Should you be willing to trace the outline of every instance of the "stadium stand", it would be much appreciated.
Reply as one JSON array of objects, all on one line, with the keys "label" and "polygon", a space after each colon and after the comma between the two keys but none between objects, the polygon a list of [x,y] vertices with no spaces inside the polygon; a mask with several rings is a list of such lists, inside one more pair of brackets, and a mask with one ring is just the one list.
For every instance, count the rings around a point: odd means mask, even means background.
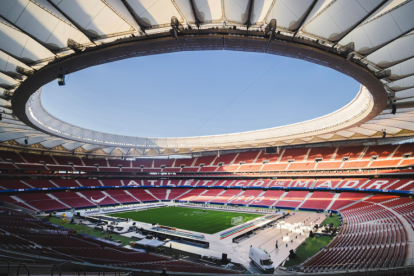
[{"label": "stadium stand", "polygon": [[188,189],[186,188],[177,188],[175,189],[171,189],[170,193],[168,195],[168,200],[174,200],[178,198],[176,197],[182,196],[180,195],[184,195],[182,194],[188,191]]},{"label": "stadium stand", "polygon": [[201,156],[203,157],[198,157],[194,165],[196,167],[198,167],[202,165],[205,166],[210,166],[212,162],[216,159],[216,156],[203,156],[205,157]]},{"label": "stadium stand", "polygon": [[[267,154],[263,151],[253,151],[220,155],[220,157],[214,156],[205,156],[188,159],[152,159],[148,158],[131,161],[118,159],[110,159],[96,158],[92,159],[30,154],[23,153],[19,154],[11,151],[0,151],[1,159],[5,162],[0,162],[0,168],[13,170],[66,172],[75,170],[89,173],[98,172],[108,173],[167,172],[200,174],[207,173],[228,173],[246,175],[250,172],[266,173],[271,172],[276,175],[284,175],[288,170],[287,175],[316,175],[339,174],[376,174],[382,169],[408,166],[414,164],[414,159],[411,159],[411,143],[398,146],[389,145],[362,147],[364,146],[325,148],[305,148],[285,149],[279,154]],[[359,171],[367,168],[373,169],[369,171]],[[28,156],[27,160],[22,156]]]},{"label": "stadium stand", "polygon": [[305,201],[301,206],[302,210],[303,209],[324,210],[328,208],[328,207],[332,201],[335,195],[334,193],[326,192],[313,192],[311,196],[305,200]]},{"label": "stadium stand", "polygon": [[97,205],[113,205],[119,203],[112,199],[106,194],[100,191],[92,191],[89,190],[85,191],[79,192],[79,194],[82,194],[87,200],[92,202],[96,204]]},{"label": "stadium stand", "polygon": [[242,190],[236,189],[230,189],[220,194],[216,197],[211,200],[210,203],[216,203],[223,204],[227,203],[233,199],[239,194],[243,191]]},{"label": "stadium stand", "polygon": [[150,202],[157,201],[159,200],[150,194],[145,191],[147,190],[141,189],[130,189],[127,191],[133,195],[133,197],[134,197],[138,199],[142,202]]},{"label": "stadium stand", "polygon": [[[166,267],[171,271],[178,272],[194,272],[228,274],[236,273],[236,272],[217,267],[194,263],[189,261],[173,260],[169,257],[150,253],[144,253],[109,243],[105,241],[83,235],[73,234],[71,231],[67,232],[51,233],[55,230],[62,230],[62,229],[46,223],[27,214],[16,211],[11,211],[7,209],[0,209],[0,217],[1,221],[6,223],[1,226],[0,231],[0,244],[10,250],[37,256],[52,257],[72,261],[80,261],[95,264],[110,264],[114,266],[156,270],[160,270]],[[51,231],[50,233],[33,233],[32,229]],[[7,233],[3,230],[13,232],[13,234]]]},{"label": "stadium stand", "polygon": [[277,202],[275,206],[280,207],[291,208],[293,207],[294,208],[298,207],[308,194],[310,192],[304,191],[290,191],[282,198]]},{"label": "stadium stand", "polygon": [[169,190],[161,188],[156,188],[158,189],[147,189],[148,193],[149,192],[158,199],[161,200],[166,200],[167,192]]},{"label": "stadium stand", "polygon": [[38,210],[42,211],[46,211],[59,210],[69,209],[70,207],[67,206],[54,199],[53,199],[45,194],[41,193],[35,193],[33,194],[20,194],[19,193],[18,198],[22,200],[26,203]]},{"label": "stadium stand", "polygon": [[24,184],[25,183],[32,187],[37,188],[53,188],[58,187],[50,181],[48,180],[24,180]]},{"label": "stadium stand", "polygon": [[80,166],[84,166],[80,158],[76,157],[66,157],[54,156],[54,158],[58,164],[59,165],[69,165]]},{"label": "stadium stand", "polygon": [[90,207],[94,207],[98,204],[96,204],[82,197],[75,192],[57,192],[55,193],[51,193],[51,194],[65,204],[70,206],[73,208],[79,208],[81,207],[86,208]]},{"label": "stadium stand", "polygon": [[308,151],[308,149],[304,148],[299,148],[295,149],[285,149],[285,150],[282,155],[280,162],[288,162],[289,160],[300,161],[304,161]]},{"label": "stadium stand", "polygon": [[52,179],[54,180],[49,180],[51,181],[60,187],[80,187],[82,186],[79,181],[81,180],[65,179]]},{"label": "stadium stand", "polygon": [[182,166],[186,166],[187,167],[192,166],[193,162],[194,164],[194,159],[190,158],[192,159],[188,159],[182,158],[184,159],[175,159],[174,166],[178,168]]},{"label": "stadium stand", "polygon": [[117,167],[122,166],[122,168],[127,168],[131,167],[131,161],[115,159],[108,159],[108,163],[110,167]]},{"label": "stadium stand", "polygon": [[230,201],[230,204],[244,205],[248,205],[249,204],[257,198],[263,191],[261,190],[247,190]]},{"label": "stadium stand", "polygon": [[276,201],[284,194],[284,191],[268,190],[263,194],[262,195],[257,197],[252,203],[251,201],[251,205],[258,206],[273,206]]},{"label": "stadium stand", "polygon": [[165,166],[166,167],[172,167],[175,160],[173,159],[154,159],[154,168],[160,168]]},{"label": "stadium stand", "polygon": [[216,197],[216,196],[224,191],[224,189],[211,189],[207,191],[206,192],[201,194],[193,199],[192,200],[192,201],[197,202],[207,202],[211,200]]},{"label": "stadium stand", "polygon": [[236,164],[244,163],[245,164],[252,164],[258,156],[260,152],[258,151],[250,151],[248,152],[243,152],[239,153],[233,163]]},{"label": "stadium stand", "polygon": [[[65,217],[76,213],[93,214],[154,208],[170,204],[162,201],[172,200],[190,202],[187,206],[196,206],[266,213],[265,219],[290,213],[274,213],[276,209],[302,210],[294,215],[307,216],[309,210],[325,211],[313,223],[335,213],[342,220],[330,244],[314,247],[320,252],[302,259],[284,274],[327,273],[331,275],[414,275],[413,255],[414,221],[414,57],[414,1],[393,0],[351,1],[308,0],[304,1],[225,1],[71,0],[0,0],[0,144],[0,275],[21,275],[21,268],[25,267],[28,275],[79,275],[109,273],[117,275],[157,275],[162,267],[170,273],[213,274],[229,274],[234,272],[199,258],[200,263],[190,262],[191,256],[183,257],[179,248],[159,248],[152,254],[150,247],[136,250],[53,225],[47,221],[58,211],[65,211]],[[136,137],[104,133],[72,125],[43,110],[41,100],[42,87],[57,79],[59,86],[65,85],[68,75],[98,65],[140,56],[212,49],[263,53],[298,59],[332,69],[361,84],[357,96],[344,107],[321,117],[275,128],[193,137]],[[262,227],[264,234],[270,233],[259,220],[228,229],[223,233],[242,235],[256,245],[264,246],[255,227]],[[277,105],[296,104],[297,98],[275,103],[275,117],[293,117],[304,112],[295,106],[286,114],[278,114]],[[195,73],[205,79],[197,82],[198,86],[209,81],[197,66],[185,71],[180,82],[191,80]],[[196,106],[206,105],[194,117],[211,117],[215,111],[198,98]],[[286,246],[283,253],[273,247],[274,230],[270,238],[273,255],[291,264],[292,258],[281,257],[290,247]],[[250,116],[258,111],[241,107],[232,117]],[[170,86],[173,93],[183,88],[169,81],[161,74],[153,74]],[[53,259],[52,268],[32,273],[28,266],[39,268]],[[240,69],[250,74],[258,68],[245,62]],[[308,109],[332,105],[329,101],[315,103],[309,102]],[[184,110],[186,106],[172,106],[171,109],[154,108],[154,112]],[[248,250],[226,244],[225,249],[237,249],[237,259]],[[132,119],[130,124],[141,128],[150,114],[136,122]],[[267,77],[267,82],[283,88],[276,77]],[[121,218],[99,217],[97,225]],[[148,80],[132,71],[138,85]],[[261,206],[260,210],[221,205]],[[256,268],[249,267],[247,274],[257,274]],[[387,269],[403,266],[398,273]],[[232,224],[240,223],[240,217],[231,219]],[[116,96],[126,88],[118,85]],[[273,119],[261,113],[262,121]],[[193,202],[221,204],[204,206]],[[89,233],[101,235],[97,227]],[[192,219],[203,216],[194,212]],[[173,257],[159,253],[169,251]],[[219,64],[215,70],[224,73]],[[130,120],[119,115],[117,120]],[[313,241],[320,241],[319,232]],[[71,268],[62,273],[63,266]],[[174,121],[185,125],[185,120]],[[88,223],[96,219],[89,216]],[[175,241],[184,242],[182,236]],[[234,89],[235,80],[229,83]],[[290,238],[290,246],[296,243]]]},{"label": "stadium stand", "polygon": [[325,250],[319,255],[304,264],[305,272],[323,272],[341,270],[380,268],[399,266],[403,264],[405,259],[407,243],[406,232],[403,225],[397,217],[391,212],[385,208],[377,204],[373,204],[362,202],[344,209],[341,212],[347,224],[338,238]]},{"label": "stadium stand", "polygon": [[56,165],[56,163],[50,155],[44,155],[30,154],[20,153],[21,157],[28,163],[49,164],[47,165]]},{"label": "stadium stand", "polygon": [[0,183],[0,187],[2,187],[2,189],[25,189],[30,188],[30,186],[26,184],[22,181],[18,180],[2,180]]},{"label": "stadium stand", "polygon": [[197,197],[198,196],[205,191],[207,190],[203,189],[197,189],[189,190],[185,189],[188,191],[186,191],[180,196],[175,199],[175,200],[180,201],[190,201]]},{"label": "stadium stand", "polygon": [[344,158],[348,158],[348,160],[356,160],[360,157],[364,150],[364,147],[362,146],[356,146],[354,147],[339,147],[337,150],[337,151],[335,159],[337,161],[343,161]]},{"label": "stadium stand", "polygon": [[105,190],[105,194],[106,193],[112,198],[118,202],[124,204],[131,203],[135,203],[138,201],[128,193],[123,190]]},{"label": "stadium stand", "polygon": [[370,194],[364,193],[359,193],[342,192],[339,196],[334,202],[332,206],[329,208],[332,210],[339,210],[344,207],[357,202],[358,201],[366,197],[370,196]]}]

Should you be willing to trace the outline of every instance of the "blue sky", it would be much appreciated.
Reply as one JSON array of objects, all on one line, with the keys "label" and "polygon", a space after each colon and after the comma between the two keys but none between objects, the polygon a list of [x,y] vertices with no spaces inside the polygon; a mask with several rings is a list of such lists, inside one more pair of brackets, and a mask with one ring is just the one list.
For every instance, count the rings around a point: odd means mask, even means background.
[{"label": "blue sky", "polygon": [[285,125],[315,118],[337,110],[352,100],[359,90],[359,83],[352,79],[331,69],[296,59],[265,54],[223,51],[203,51],[199,52],[184,52],[135,58],[90,68],[70,75],[66,86],[59,87],[56,80],[43,87],[42,102],[45,109],[58,118],[78,126],[100,131],[124,135],[158,137],[175,137],[220,134],[247,131]]}]

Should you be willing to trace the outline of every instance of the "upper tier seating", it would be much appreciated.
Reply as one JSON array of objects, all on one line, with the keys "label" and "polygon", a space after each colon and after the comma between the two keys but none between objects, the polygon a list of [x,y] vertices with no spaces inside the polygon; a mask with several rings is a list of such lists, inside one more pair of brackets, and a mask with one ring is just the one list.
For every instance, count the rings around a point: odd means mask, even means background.
[{"label": "upper tier seating", "polygon": [[256,161],[256,163],[261,163],[265,162],[272,163],[277,162],[280,157],[280,154],[266,154],[265,151],[261,151]]},{"label": "upper tier seating", "polygon": [[168,167],[172,167],[175,160],[173,159],[154,159],[154,168],[159,168],[163,166]]},{"label": "upper tier seating", "polygon": [[[133,161],[120,159],[88,158],[82,158],[71,156],[47,155],[8,151],[0,151],[0,170],[23,170],[33,173],[51,171],[62,173],[73,171],[80,171],[90,173],[120,174],[142,172],[177,172],[193,174],[215,173],[227,173],[248,175],[250,173],[264,173],[271,172],[275,175],[290,175],[362,174],[370,174],[385,173],[380,169],[400,167],[399,169],[414,165],[414,159],[411,155],[414,147],[414,143],[409,144],[372,146],[339,147],[289,148],[280,150],[280,154],[267,154],[263,151],[254,151],[207,156],[203,156],[195,158],[170,159],[156,158],[141,158]],[[372,170],[356,171],[359,169],[370,169]]]},{"label": "upper tier seating", "polygon": [[17,163],[25,163],[24,159],[17,153],[12,151],[1,151],[0,153],[0,157],[3,162],[9,162],[11,161]]},{"label": "upper tier seating", "polygon": [[89,166],[92,167],[96,166],[103,167],[108,167],[108,164],[106,159],[97,159],[99,158],[93,159],[84,159],[86,158],[82,159],[82,160],[85,166]]},{"label": "upper tier seating", "polygon": [[233,166],[227,165],[222,165],[224,166],[219,166],[217,170],[215,171],[218,172],[232,172],[236,171],[239,167],[239,165],[231,165]]},{"label": "upper tier seating", "polygon": [[80,187],[80,186],[76,180],[68,179],[53,179],[52,181],[60,187]]},{"label": "upper tier seating", "polygon": [[[102,180],[100,181],[96,179],[79,179],[78,182],[83,186],[88,187],[92,186],[93,188],[93,186],[97,187],[102,186],[101,183],[101,182],[103,183],[105,182],[102,182],[107,180]],[[120,184],[119,182],[118,184]]]},{"label": "upper tier seating", "polygon": [[292,149],[287,149],[284,151],[281,159],[280,162],[286,162],[289,160],[294,160],[297,162],[304,161],[304,157],[305,158],[308,151],[308,149],[306,148],[294,148]]},{"label": "upper tier seating", "polygon": [[184,159],[175,159],[174,167],[179,168],[182,166],[186,166],[187,167],[192,166],[193,162],[194,164],[194,160],[193,158],[189,159],[188,159],[182,158]]},{"label": "upper tier seating", "polygon": [[235,160],[234,160],[233,164],[239,164],[243,162],[246,164],[249,164],[254,163],[255,159],[258,157],[259,153],[259,151],[250,151],[248,152],[243,152],[239,153]]},{"label": "upper tier seating", "polygon": [[364,155],[363,159],[369,159],[374,156],[377,156],[379,160],[380,159],[386,159],[386,158],[391,156],[397,148],[397,146],[395,145],[383,145],[379,146],[369,146],[368,149]]},{"label": "upper tier seating", "polygon": [[66,165],[68,166],[60,165],[47,165],[47,168],[52,171],[63,172],[72,171],[74,170],[72,166]]},{"label": "upper tier seating", "polygon": [[137,167],[137,168],[141,167],[152,168],[153,162],[153,160],[151,159],[137,159],[134,161],[132,161],[132,167]]},{"label": "upper tier seating", "polygon": [[4,189],[27,189],[31,188],[31,187],[19,180],[1,180],[0,183],[0,187],[2,187]]},{"label": "upper tier seating", "polygon": [[232,164],[237,154],[232,153],[230,154],[226,154],[218,156],[214,162],[213,165],[220,165],[218,164],[228,165]]},{"label": "upper tier seating", "polygon": [[40,163],[44,164],[57,165],[56,163],[50,155],[46,155],[30,154],[21,153],[20,156],[28,163],[36,163],[40,164]]},{"label": "upper tier seating", "polygon": [[315,161],[316,158],[321,159],[324,161],[329,161],[333,156],[336,150],[336,148],[311,148],[311,150],[308,156],[307,160],[310,161]]},{"label": "upper tier seating", "polygon": [[130,168],[131,166],[131,161],[126,160],[114,159],[108,159],[108,163],[110,167],[117,167],[122,166],[122,168]]},{"label": "upper tier seating", "polygon": [[34,188],[55,188],[58,187],[51,182],[52,181],[47,180],[25,180],[23,181]]},{"label": "upper tier seating", "polygon": [[212,162],[213,162],[215,158],[216,160],[216,156],[215,155],[211,156],[204,156],[198,157],[195,163],[194,164],[195,167],[199,167],[200,165],[209,166],[210,166]]},{"label": "upper tier seating", "polygon": [[336,154],[335,159],[336,160],[341,161],[345,158],[347,158],[351,161],[352,160],[357,160],[362,153],[365,147],[363,146],[358,146],[354,147],[339,147]]}]

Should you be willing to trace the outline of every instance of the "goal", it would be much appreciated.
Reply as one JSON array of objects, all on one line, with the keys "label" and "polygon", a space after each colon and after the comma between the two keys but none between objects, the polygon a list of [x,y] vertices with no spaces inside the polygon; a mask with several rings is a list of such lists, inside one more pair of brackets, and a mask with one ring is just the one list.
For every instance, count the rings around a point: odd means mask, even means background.
[{"label": "goal", "polygon": [[231,224],[233,225],[237,225],[243,223],[243,217],[241,216],[237,217],[235,217],[231,219]]}]

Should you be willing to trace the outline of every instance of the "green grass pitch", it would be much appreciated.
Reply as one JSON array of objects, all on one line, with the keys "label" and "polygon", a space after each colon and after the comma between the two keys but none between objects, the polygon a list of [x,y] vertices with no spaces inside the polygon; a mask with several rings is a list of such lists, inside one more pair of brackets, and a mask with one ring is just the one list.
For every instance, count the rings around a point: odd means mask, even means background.
[{"label": "green grass pitch", "polygon": [[263,215],[255,214],[241,213],[222,211],[206,210],[204,213],[202,209],[198,209],[179,207],[163,207],[159,208],[146,210],[111,214],[111,216],[115,217],[128,218],[136,221],[148,223],[157,223],[160,225],[173,227],[208,234],[213,234],[232,227],[231,223],[231,219],[235,217],[242,216],[243,218],[243,222],[249,221]]}]

